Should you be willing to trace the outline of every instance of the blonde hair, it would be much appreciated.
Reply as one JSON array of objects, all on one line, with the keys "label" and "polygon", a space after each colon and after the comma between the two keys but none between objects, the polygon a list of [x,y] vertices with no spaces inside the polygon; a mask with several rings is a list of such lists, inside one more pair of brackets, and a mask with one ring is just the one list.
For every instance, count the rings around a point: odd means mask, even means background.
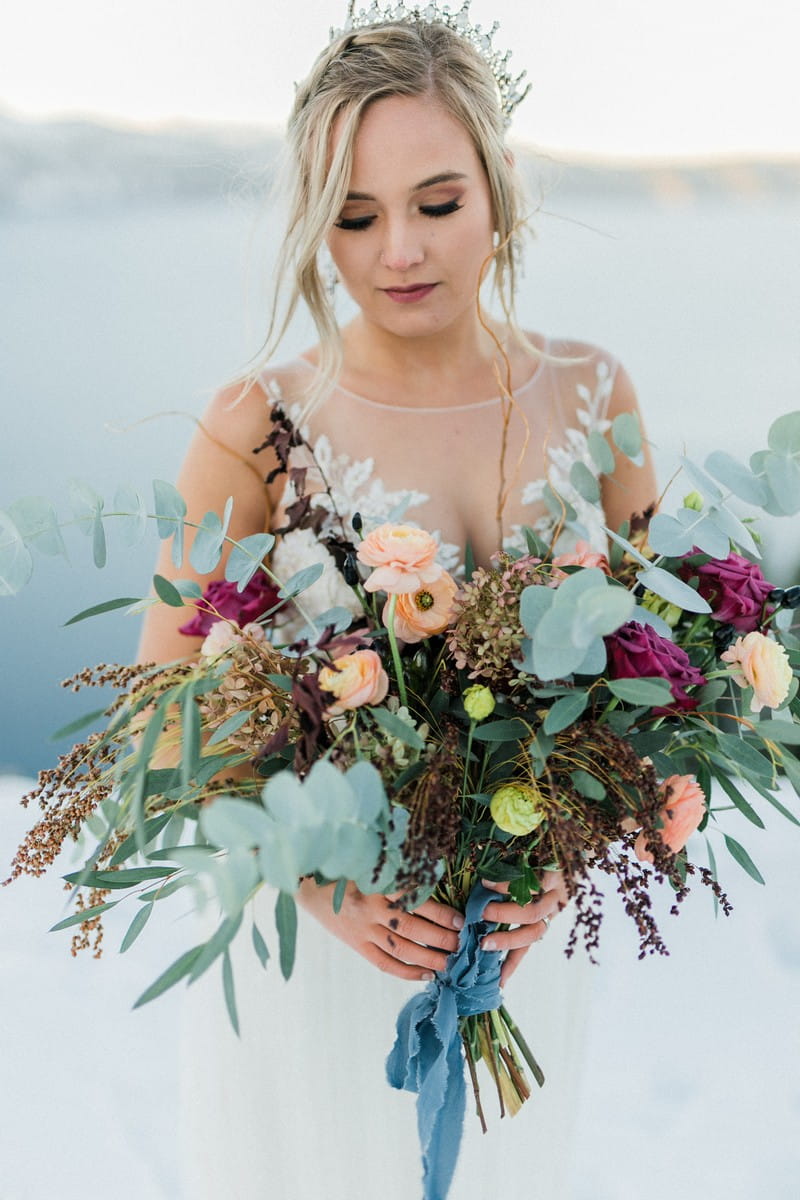
[{"label": "blonde hair", "polygon": [[[476,50],[445,25],[418,23],[376,25],[341,35],[318,57],[307,79],[298,86],[288,126],[288,170],[290,174],[290,216],[277,267],[272,313],[263,356],[272,355],[303,299],[316,325],[320,343],[319,371],[308,402],[307,412],[326,394],[341,369],[341,343],[332,301],[319,270],[318,255],[345,202],[351,173],[354,144],[362,116],[369,105],[385,97],[431,95],[467,130],[487,175],[498,242],[493,257],[495,291],[511,329],[525,340],[516,326],[513,304],[517,271],[517,241],[522,224],[523,201],[518,177],[504,143],[504,120],[492,71]],[[336,149],[331,155],[331,132],[337,119],[340,124]]]}]

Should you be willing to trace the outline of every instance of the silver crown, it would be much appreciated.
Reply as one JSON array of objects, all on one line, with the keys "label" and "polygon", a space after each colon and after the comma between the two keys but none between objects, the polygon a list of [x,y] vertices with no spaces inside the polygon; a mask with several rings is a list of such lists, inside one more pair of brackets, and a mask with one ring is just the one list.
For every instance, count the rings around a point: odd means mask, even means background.
[{"label": "silver crown", "polygon": [[502,53],[493,47],[493,38],[500,25],[496,21],[489,31],[471,23],[469,14],[470,0],[465,0],[461,8],[454,14],[446,4],[440,8],[436,2],[408,7],[401,0],[396,4],[388,4],[383,8],[374,0],[369,8],[355,12],[355,0],[349,0],[347,18],[343,28],[330,30],[331,41],[350,32],[369,27],[389,24],[438,23],[447,26],[475,48],[491,69],[498,89],[504,121],[508,125],[514,110],[529,92],[531,85],[524,82],[526,71],[515,77],[509,71],[510,50]]}]

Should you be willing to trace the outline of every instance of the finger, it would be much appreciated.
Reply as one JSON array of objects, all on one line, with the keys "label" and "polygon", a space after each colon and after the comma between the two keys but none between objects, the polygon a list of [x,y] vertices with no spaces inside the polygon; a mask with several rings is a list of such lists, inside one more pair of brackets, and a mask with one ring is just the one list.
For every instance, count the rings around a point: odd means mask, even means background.
[{"label": "finger", "polygon": [[429,982],[433,977],[433,972],[429,969],[405,963],[395,958],[376,945],[370,944],[363,954],[366,959],[384,973],[406,980],[413,981]]},{"label": "finger", "polygon": [[529,947],[522,948],[511,950],[508,954],[501,969],[500,978],[500,984],[501,988],[506,985],[527,953]]},{"label": "finger", "polygon": [[541,920],[533,924],[519,926],[512,930],[501,932],[494,932],[488,935],[481,944],[482,949],[489,951],[495,950],[504,951],[526,948],[538,941],[547,933],[548,927],[546,922]]},{"label": "finger", "polygon": [[490,921],[502,924],[532,924],[541,920],[545,915],[549,918],[560,912],[563,906],[558,895],[554,890],[544,893],[537,899],[523,906],[510,901],[489,902],[484,911],[484,919]]},{"label": "finger", "polygon": [[395,909],[388,913],[386,919],[381,922],[393,934],[416,944],[451,953],[458,949],[459,939],[458,934],[453,928],[445,928],[417,914]]},{"label": "finger", "polygon": [[489,890],[507,894],[509,890],[509,884],[505,882],[484,880],[480,880],[482,886]]},{"label": "finger", "polygon": [[378,947],[391,956],[411,966],[436,971],[442,971],[446,968],[448,957],[446,952],[440,951],[407,939],[389,930],[380,930],[383,935]]},{"label": "finger", "polygon": [[422,916],[436,924],[448,929],[460,930],[464,924],[464,915],[457,910],[445,904],[429,899],[411,911]]}]

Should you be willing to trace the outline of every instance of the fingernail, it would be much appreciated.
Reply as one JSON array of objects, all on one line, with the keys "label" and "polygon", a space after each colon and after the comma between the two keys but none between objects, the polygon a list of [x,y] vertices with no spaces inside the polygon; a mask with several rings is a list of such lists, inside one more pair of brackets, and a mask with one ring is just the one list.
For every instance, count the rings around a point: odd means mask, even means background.
[{"label": "fingernail", "polygon": [[424,972],[421,976],[421,980],[427,982],[433,981],[435,975],[431,972]]},{"label": "fingernail", "polygon": [[465,923],[465,917],[461,914],[456,913],[453,918],[453,926],[457,929],[462,929]]},{"label": "fingernail", "polygon": [[490,938],[484,940],[482,944],[482,948],[487,951],[493,951],[497,949],[497,944],[495,940]]}]

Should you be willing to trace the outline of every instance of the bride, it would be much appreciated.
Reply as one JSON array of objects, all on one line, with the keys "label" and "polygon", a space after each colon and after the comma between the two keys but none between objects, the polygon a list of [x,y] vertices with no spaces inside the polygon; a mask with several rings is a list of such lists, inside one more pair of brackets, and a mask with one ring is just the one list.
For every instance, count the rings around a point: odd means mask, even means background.
[{"label": "bride", "polygon": [[[468,542],[479,565],[530,524],[546,537],[554,528],[543,498],[548,481],[573,500],[588,541],[603,549],[603,523],[614,527],[656,498],[652,468],[622,462],[594,508],[570,490],[569,473],[576,461],[593,468],[586,437],[637,406],[628,375],[609,353],[586,343],[520,331],[513,306],[524,217],[520,184],[503,135],[520,91],[467,23],[433,9],[364,14],[331,41],[297,91],[288,130],[295,185],[277,285],[272,332],[276,341],[299,301],[307,303],[319,331],[318,345],[221,391],[211,403],[178,479],[193,521],[233,496],[232,538],[280,526],[292,489],[262,482],[274,464],[252,451],[263,441],[275,397],[303,422],[341,513],[381,519],[404,502],[408,520],[438,532],[443,563],[455,570]],[[413,1099],[388,1089],[383,1067],[396,1013],[412,990],[443,966],[456,945],[460,914],[432,899],[403,917],[400,927],[386,897],[349,890],[339,914],[333,914],[330,890],[306,879],[298,892],[303,913],[297,969],[286,985],[271,962],[265,975],[247,946],[236,961],[242,1040],[232,1036],[214,987],[197,984],[189,993],[185,1018],[183,1123],[186,1200],[327,1197],[407,1199],[420,1193]],[[513,1125],[506,1120],[482,1141],[469,1126],[451,1195],[459,1200],[509,1188],[524,1196],[568,1195],[569,1129],[580,1057],[587,963],[564,958],[563,882],[552,872],[541,898],[521,908],[499,893],[485,917],[513,927],[491,937],[504,953],[503,984],[517,971],[510,1001],[549,1077]],[[164,605],[149,610],[139,651],[142,659],[163,661],[190,655],[198,646],[178,631],[181,615]],[[271,566],[281,578],[328,555],[307,532],[294,532],[278,542]],[[340,586],[332,561],[304,599],[307,610],[323,612]],[[486,316],[479,297],[485,264],[490,263],[502,318]],[[356,317],[339,330],[331,292],[342,287],[357,305]],[[175,574],[165,553],[158,572]]]}]

